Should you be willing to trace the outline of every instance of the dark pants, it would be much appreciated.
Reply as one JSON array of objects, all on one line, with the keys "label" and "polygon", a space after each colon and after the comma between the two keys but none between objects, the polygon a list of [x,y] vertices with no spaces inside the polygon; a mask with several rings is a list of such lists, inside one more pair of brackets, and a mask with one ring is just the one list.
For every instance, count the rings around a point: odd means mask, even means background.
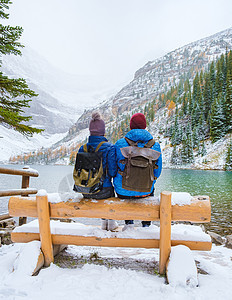
[{"label": "dark pants", "polygon": [[[137,199],[140,197],[134,197],[124,196],[117,194],[118,198],[125,199],[129,199],[134,200],[132,199]],[[142,221],[142,227],[149,227],[151,225],[151,221]],[[134,224],[134,221],[132,220],[125,220],[125,224],[127,225],[132,224]],[[154,196],[154,189],[150,194],[145,197],[147,197]]]}]

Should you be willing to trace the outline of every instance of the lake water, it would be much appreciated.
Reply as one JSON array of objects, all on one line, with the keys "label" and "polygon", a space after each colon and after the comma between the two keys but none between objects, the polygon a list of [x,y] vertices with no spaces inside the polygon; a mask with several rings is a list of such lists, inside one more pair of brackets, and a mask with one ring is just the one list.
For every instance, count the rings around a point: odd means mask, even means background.
[{"label": "lake water", "polygon": [[[155,194],[157,195],[162,191],[188,192],[192,195],[209,195],[211,200],[212,213],[211,222],[205,225],[207,229],[218,233],[224,236],[228,234],[232,234],[232,172],[218,171],[188,170],[164,169],[160,177],[157,181]],[[65,166],[37,165],[29,167],[36,169],[39,173],[39,177],[35,178],[31,177],[30,182],[30,187],[41,189],[46,189],[48,193],[71,191],[73,183],[72,176],[73,166]],[[17,176],[0,174],[0,190],[19,188],[21,187],[21,176]],[[7,212],[8,198],[0,198],[0,213]],[[3,167],[16,168],[21,168],[24,166],[14,166],[5,166]]]}]

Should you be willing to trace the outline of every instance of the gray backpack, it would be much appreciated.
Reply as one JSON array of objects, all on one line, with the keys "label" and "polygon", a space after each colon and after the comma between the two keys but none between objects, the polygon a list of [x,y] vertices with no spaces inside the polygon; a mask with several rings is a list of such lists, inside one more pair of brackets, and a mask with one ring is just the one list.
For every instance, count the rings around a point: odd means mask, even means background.
[{"label": "gray backpack", "polygon": [[127,138],[125,138],[127,142],[130,146],[121,148],[121,153],[126,158],[119,162],[126,165],[124,171],[118,171],[122,176],[122,188],[132,191],[143,192],[150,192],[152,187],[153,181],[158,179],[154,177],[154,169],[158,168],[156,162],[159,157],[161,153],[150,148],[156,143],[153,139],[148,141],[143,147],[138,147],[138,143],[144,141],[139,141],[135,142]]}]

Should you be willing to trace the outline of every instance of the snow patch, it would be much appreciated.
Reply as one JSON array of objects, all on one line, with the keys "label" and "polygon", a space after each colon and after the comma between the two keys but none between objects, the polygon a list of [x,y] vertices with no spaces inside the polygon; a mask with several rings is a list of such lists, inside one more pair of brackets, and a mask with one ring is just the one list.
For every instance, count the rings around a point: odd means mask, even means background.
[{"label": "snow patch", "polygon": [[52,203],[56,203],[61,202],[61,199],[59,193],[48,193],[48,201]]},{"label": "snow patch", "polygon": [[180,205],[178,206],[186,205],[190,205],[193,198],[194,197],[189,194],[190,193],[184,192],[172,192],[172,196],[171,201],[172,205]]},{"label": "snow patch", "polygon": [[40,255],[41,242],[39,241],[33,241],[23,245],[21,250],[15,261],[13,266],[14,272],[15,275],[20,276],[24,275],[31,276],[33,273],[36,267],[39,255]]},{"label": "snow patch", "polygon": [[[69,223],[52,220],[50,222],[51,234],[67,235],[88,236],[95,236],[99,238],[117,238],[150,239],[160,239],[160,229],[158,226],[154,225],[145,228],[141,227],[136,227],[135,226],[133,230],[129,230],[114,232],[103,230],[97,226],[85,225],[81,223]],[[176,224],[171,226],[171,239],[176,240],[197,241],[210,242],[211,240],[210,236],[202,231],[201,227],[192,225]],[[38,220],[36,219],[24,225],[15,228],[13,232],[22,232],[39,233],[39,227]]]},{"label": "snow patch", "polygon": [[193,255],[190,249],[187,247],[183,245],[177,245],[179,246],[172,247],[171,250],[168,267],[167,268],[167,275],[168,281],[171,286],[181,286],[185,287],[186,285],[192,287],[196,287],[198,284],[197,274],[197,270]]},{"label": "snow patch", "polygon": [[37,192],[37,196],[47,196],[47,194],[46,190],[42,189],[41,189]]}]

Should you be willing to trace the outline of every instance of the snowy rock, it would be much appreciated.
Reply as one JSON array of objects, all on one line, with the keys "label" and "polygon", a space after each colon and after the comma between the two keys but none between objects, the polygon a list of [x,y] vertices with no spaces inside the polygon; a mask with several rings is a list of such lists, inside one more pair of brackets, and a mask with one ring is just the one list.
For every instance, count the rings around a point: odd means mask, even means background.
[{"label": "snowy rock", "polygon": [[232,235],[228,235],[226,238],[226,247],[231,248],[232,248]]},{"label": "snowy rock", "polygon": [[197,270],[193,255],[191,251],[188,247],[181,245],[179,245],[171,248],[171,252],[169,262],[167,268],[167,278],[170,285],[175,286],[181,286],[185,287],[186,286],[195,287],[198,285]]},{"label": "snowy rock", "polygon": [[218,245],[223,245],[225,243],[225,239],[218,234],[213,232],[208,231],[208,234],[211,236],[212,242]]},{"label": "snowy rock", "polygon": [[7,228],[8,229],[3,229],[0,231],[0,235],[1,243],[5,245],[8,245],[12,243],[11,238],[11,234],[12,230]]}]

